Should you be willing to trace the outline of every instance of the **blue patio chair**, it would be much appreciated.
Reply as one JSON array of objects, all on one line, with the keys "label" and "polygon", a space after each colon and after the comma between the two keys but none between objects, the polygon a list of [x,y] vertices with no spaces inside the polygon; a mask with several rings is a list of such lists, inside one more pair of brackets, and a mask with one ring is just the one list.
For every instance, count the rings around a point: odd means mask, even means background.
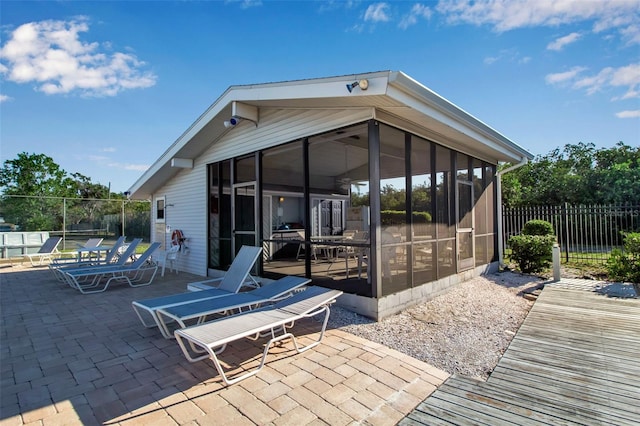
[{"label": "blue patio chair", "polygon": [[[149,299],[132,302],[132,306],[143,325],[148,328],[157,326],[162,327],[157,315],[157,310],[164,308],[178,305],[195,301],[214,298],[236,293],[249,281],[256,281],[250,276],[250,272],[262,251],[262,247],[243,246],[234,259],[229,269],[222,277],[210,280],[199,282],[204,283],[208,286],[217,284],[216,288],[211,288],[207,290],[195,291],[175,294]],[[143,317],[144,312],[151,316],[152,322],[145,321]]]},{"label": "blue patio chair", "polygon": [[[114,266],[110,265],[99,266],[75,269],[62,272],[69,285],[84,294],[96,293],[105,291],[112,281],[121,281],[126,282],[129,286],[134,287],[142,286],[151,284],[159,268],[155,262],[150,261],[151,254],[160,246],[160,242],[154,242],[132,263]],[[151,276],[146,282],[142,282],[144,275],[150,271]]]},{"label": "blue patio chair", "polygon": [[310,283],[311,279],[295,276],[287,276],[273,282],[247,292],[234,293],[229,295],[192,302],[158,309],[156,314],[161,332],[165,338],[173,338],[173,333],[169,329],[169,324],[175,322],[178,328],[187,328],[187,322],[203,323],[209,316],[217,314],[222,315],[253,309],[262,305],[275,302],[290,296],[299,288]]}]

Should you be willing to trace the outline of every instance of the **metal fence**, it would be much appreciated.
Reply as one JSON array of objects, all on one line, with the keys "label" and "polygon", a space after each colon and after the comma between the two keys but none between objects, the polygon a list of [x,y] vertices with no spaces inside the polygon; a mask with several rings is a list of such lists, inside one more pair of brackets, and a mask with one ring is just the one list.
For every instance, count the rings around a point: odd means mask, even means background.
[{"label": "metal fence", "polygon": [[0,224],[1,231],[48,231],[51,236],[63,236],[60,249],[72,248],[92,237],[101,237],[108,241],[114,240],[124,234],[128,240],[135,238],[141,238],[145,241],[149,241],[150,237],[151,203],[146,201],[115,199],[98,199],[55,197],[13,196],[2,195],[0,199],[0,216],[3,220]]},{"label": "metal fence", "polygon": [[516,208],[509,208],[503,207],[503,247],[508,248],[508,241],[511,236],[520,234],[525,223],[535,219],[548,221],[553,225],[556,237],[563,254],[562,258],[563,262],[575,262],[606,263],[613,248],[623,248],[623,232],[640,232],[640,204],[614,205],[573,205],[565,204],[560,206],[539,206]]}]

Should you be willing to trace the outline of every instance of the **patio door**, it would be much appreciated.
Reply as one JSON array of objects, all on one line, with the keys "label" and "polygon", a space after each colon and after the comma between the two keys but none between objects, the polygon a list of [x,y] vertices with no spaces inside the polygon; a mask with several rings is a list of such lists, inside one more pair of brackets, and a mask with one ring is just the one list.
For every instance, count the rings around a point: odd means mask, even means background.
[{"label": "patio door", "polygon": [[258,246],[257,230],[259,230],[256,197],[256,182],[249,182],[233,185],[232,210],[232,247],[233,253],[237,253],[242,245]]},{"label": "patio door", "polygon": [[456,231],[456,247],[458,271],[459,272],[473,268],[475,264],[474,253],[475,253],[474,246],[474,199],[473,184],[471,181],[457,180],[456,218],[457,222]]}]

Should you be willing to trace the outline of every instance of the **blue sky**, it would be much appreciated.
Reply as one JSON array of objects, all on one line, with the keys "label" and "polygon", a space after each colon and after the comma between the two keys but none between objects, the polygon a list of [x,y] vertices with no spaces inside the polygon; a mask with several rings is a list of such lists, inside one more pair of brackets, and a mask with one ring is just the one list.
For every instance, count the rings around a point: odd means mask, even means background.
[{"label": "blue sky", "polygon": [[69,172],[79,172],[117,192],[125,192],[141,175],[229,86],[345,75],[384,70],[401,70],[538,156],[569,143],[592,142],[599,148],[613,146],[620,140],[631,146],[640,146],[640,0],[499,0],[487,1],[449,0],[414,2],[404,1],[262,1],[42,1],[0,1],[0,160],[14,159],[19,152],[45,153]]}]

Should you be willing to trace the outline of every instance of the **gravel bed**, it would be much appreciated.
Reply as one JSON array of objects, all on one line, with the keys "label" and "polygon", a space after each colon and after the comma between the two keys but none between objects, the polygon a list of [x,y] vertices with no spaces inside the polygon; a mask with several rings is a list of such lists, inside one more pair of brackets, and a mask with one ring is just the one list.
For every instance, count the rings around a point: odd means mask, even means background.
[{"label": "gravel bed", "polygon": [[543,280],[538,277],[511,272],[501,272],[474,278],[459,285],[442,295],[378,322],[339,307],[332,307],[329,325],[375,342],[383,344],[450,373],[455,373],[483,379],[487,378],[508,346],[530,309],[533,303],[523,297],[523,293],[539,287]]}]

